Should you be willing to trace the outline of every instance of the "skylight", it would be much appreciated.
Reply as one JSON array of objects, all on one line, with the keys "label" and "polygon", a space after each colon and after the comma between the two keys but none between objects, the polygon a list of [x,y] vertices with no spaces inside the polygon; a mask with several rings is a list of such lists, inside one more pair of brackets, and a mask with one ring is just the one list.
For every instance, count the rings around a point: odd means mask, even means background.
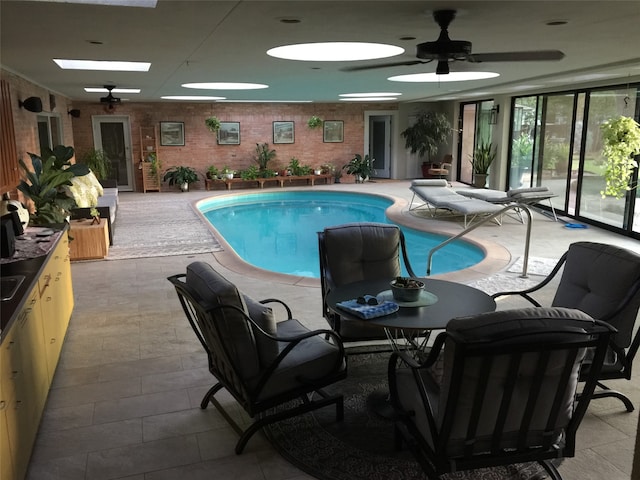
[{"label": "skylight", "polygon": [[177,95],[172,96],[162,96],[161,99],[171,100],[194,101],[208,101],[225,100],[227,97],[211,96],[199,96]]},{"label": "skylight", "polygon": [[338,95],[341,97],[353,98],[368,97],[390,97],[399,96],[403,93],[391,92],[376,92],[366,93],[347,93]]},{"label": "skylight", "polygon": [[145,72],[149,71],[151,63],[147,62],[114,61],[93,60],[52,59],[61,69],[84,70],[117,71],[130,71]]},{"label": "skylight", "polygon": [[203,83],[190,83],[182,84],[182,87],[194,89],[223,90],[246,90],[261,89],[268,88],[268,85],[254,83],[232,82],[207,82]]},{"label": "skylight", "polygon": [[[115,88],[111,89],[112,94],[113,93],[136,94],[140,93],[141,89],[139,88]],[[107,93],[110,91],[106,88],[102,87],[85,87],[84,90],[88,93]]]},{"label": "skylight", "polygon": [[155,8],[158,0],[37,0],[40,1],[63,3],[86,4],[109,6],[141,7],[146,8]]},{"label": "skylight", "polygon": [[348,61],[367,60],[392,57],[404,53],[405,49],[392,45],[375,43],[353,42],[321,42],[317,43],[296,44],[277,47],[271,49],[266,52],[269,56],[290,60],[307,61]]},{"label": "skylight", "polygon": [[404,82],[429,83],[430,82],[446,82],[465,81],[486,79],[498,77],[500,73],[490,72],[452,72],[448,74],[439,75],[435,73],[426,73],[412,74],[393,76],[388,78],[389,81]]}]

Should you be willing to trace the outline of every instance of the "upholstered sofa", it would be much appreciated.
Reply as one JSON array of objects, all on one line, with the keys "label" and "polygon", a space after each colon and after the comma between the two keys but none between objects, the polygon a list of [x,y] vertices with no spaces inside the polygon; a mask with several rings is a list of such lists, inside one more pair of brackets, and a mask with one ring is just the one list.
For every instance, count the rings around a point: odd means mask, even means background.
[{"label": "upholstered sofa", "polygon": [[116,180],[103,180],[99,181],[91,171],[90,173],[84,176],[74,177],[71,181],[73,185],[69,187],[69,191],[76,201],[77,207],[71,210],[71,219],[87,218],[91,218],[91,209],[94,208],[99,212],[101,218],[107,221],[110,245],[113,245],[113,233],[115,225],[118,203],[118,189]]}]

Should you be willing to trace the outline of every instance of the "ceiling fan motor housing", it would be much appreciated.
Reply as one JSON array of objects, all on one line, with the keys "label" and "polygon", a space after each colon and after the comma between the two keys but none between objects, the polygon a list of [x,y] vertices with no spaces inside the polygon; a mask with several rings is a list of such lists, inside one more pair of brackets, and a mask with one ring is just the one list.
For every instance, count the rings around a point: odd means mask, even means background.
[{"label": "ceiling fan motor housing", "polygon": [[451,40],[445,42],[438,41],[434,42],[426,42],[418,44],[416,48],[416,56],[421,59],[430,60],[453,60],[466,59],[471,53],[472,43],[467,41]]}]

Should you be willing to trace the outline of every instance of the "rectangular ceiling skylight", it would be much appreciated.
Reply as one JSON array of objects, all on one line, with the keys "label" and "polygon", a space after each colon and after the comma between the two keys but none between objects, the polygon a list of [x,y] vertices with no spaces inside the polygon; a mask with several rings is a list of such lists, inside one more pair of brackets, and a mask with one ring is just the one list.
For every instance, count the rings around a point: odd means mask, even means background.
[{"label": "rectangular ceiling skylight", "polygon": [[[111,93],[139,94],[141,90],[140,88],[114,88],[110,90],[113,92]],[[109,90],[103,87],[85,87],[84,90],[88,93],[108,93]]]},{"label": "rectangular ceiling skylight", "polygon": [[149,71],[151,63],[149,62],[112,61],[88,60],[56,59],[52,60],[62,69],[85,70],[118,71],[130,71],[145,72]]},{"label": "rectangular ceiling skylight", "polygon": [[49,2],[64,3],[87,4],[110,6],[141,7],[146,8],[155,8],[158,0],[38,0],[40,1]]}]

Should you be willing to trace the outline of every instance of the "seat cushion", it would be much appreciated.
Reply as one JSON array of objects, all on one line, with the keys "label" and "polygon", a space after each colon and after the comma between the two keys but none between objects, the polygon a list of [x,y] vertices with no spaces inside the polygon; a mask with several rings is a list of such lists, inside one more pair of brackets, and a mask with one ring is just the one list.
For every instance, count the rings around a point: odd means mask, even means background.
[{"label": "seat cushion", "polygon": [[217,327],[218,335],[214,335],[214,343],[208,346],[211,350],[221,354],[220,350],[223,344],[230,362],[242,378],[247,381],[257,376],[260,371],[260,361],[252,328],[250,324],[243,315],[248,313],[244,298],[234,285],[218,273],[208,264],[204,262],[194,262],[187,266],[186,282],[206,304],[212,307],[223,305],[227,308],[213,310],[213,317]]},{"label": "seat cushion", "polygon": [[[323,335],[316,335],[302,341],[285,357],[261,392],[258,398],[262,400],[269,398],[296,387],[307,386],[315,380],[325,377],[335,371],[339,364],[341,369],[347,368],[337,346],[325,340]],[[277,336],[282,337],[292,337],[310,332],[295,318],[277,323]],[[280,341],[279,347],[281,351],[287,344]]]}]

